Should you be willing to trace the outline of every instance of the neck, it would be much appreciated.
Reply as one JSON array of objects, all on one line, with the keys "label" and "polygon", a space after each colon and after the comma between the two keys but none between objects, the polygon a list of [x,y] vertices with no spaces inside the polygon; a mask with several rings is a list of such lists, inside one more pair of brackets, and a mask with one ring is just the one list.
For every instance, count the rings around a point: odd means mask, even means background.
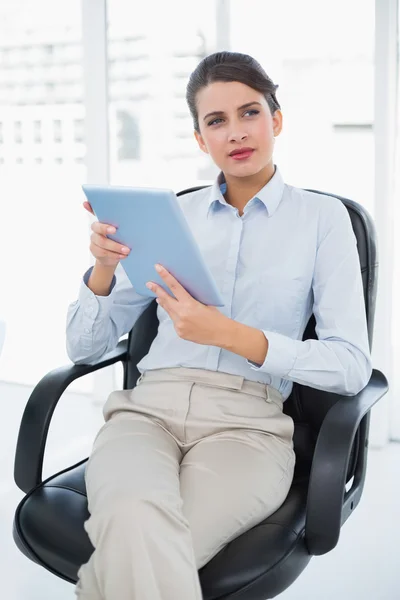
[{"label": "neck", "polygon": [[244,208],[250,199],[254,197],[271,179],[275,172],[275,168],[272,160],[268,165],[259,172],[249,177],[237,177],[230,175],[224,173],[227,186],[227,190],[224,196],[226,201],[231,205],[238,209],[240,214],[242,214]]}]

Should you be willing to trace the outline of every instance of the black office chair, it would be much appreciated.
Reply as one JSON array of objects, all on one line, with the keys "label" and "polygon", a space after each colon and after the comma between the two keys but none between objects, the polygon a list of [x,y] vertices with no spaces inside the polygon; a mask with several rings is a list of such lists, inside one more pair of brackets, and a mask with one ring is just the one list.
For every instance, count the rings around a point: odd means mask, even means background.
[{"label": "black office chair", "polygon": [[[294,440],[297,462],[293,484],[285,502],[274,514],[230,543],[199,571],[204,600],[264,600],[275,597],[293,583],[314,555],[321,555],[333,549],[337,544],[341,527],[357,506],[362,493],[366,471],[370,409],[388,390],[388,382],[380,371],[374,370],[368,385],[357,396],[349,397],[321,391],[295,383],[291,395],[284,405],[284,411],[292,416],[295,422]],[[136,365],[148,351],[158,329],[156,310],[157,305],[154,300],[137,321],[128,339],[119,342],[117,348],[93,365],[69,365],[50,372],[37,384],[30,396],[23,415],[18,438],[15,461],[15,482],[26,494],[16,510],[13,531],[15,543],[27,557],[67,581],[75,584],[80,565],[87,562],[93,550],[83,525],[88,515],[84,476],[86,459],[42,481],[42,468],[46,439],[53,411],[67,386],[77,378],[120,361],[124,369],[123,389],[134,388],[139,374]],[[372,343],[378,267],[374,224],[365,209],[353,201],[337,196],[348,209],[357,240],[362,274],[370,347]],[[302,339],[316,339],[315,320],[312,315]]]}]

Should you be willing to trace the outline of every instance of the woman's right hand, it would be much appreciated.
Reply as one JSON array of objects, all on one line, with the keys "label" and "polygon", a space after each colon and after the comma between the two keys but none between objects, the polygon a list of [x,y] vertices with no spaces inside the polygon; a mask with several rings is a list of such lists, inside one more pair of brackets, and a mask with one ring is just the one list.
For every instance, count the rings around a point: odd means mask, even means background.
[{"label": "woman's right hand", "polygon": [[[107,239],[107,234],[112,234],[116,232],[116,230],[113,226],[95,221],[91,226],[92,231],[91,238],[90,251],[98,263],[106,267],[116,267],[121,259],[125,258],[129,254],[130,250],[126,247],[108,238]],[[87,211],[94,215],[92,208],[89,202],[84,202],[83,205]]]}]

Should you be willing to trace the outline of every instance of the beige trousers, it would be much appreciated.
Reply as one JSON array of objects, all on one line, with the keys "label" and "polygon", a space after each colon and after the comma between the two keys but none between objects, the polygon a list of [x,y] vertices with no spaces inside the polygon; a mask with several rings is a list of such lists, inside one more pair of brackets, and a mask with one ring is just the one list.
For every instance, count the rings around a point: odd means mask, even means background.
[{"label": "beige trousers", "polygon": [[246,380],[241,376],[193,368],[170,368],[145,371],[134,390],[115,391],[109,397],[104,408],[105,423],[97,435],[86,469],[86,484],[90,517],[84,526],[95,549],[89,561],[80,568],[75,592],[80,600],[202,600],[198,571],[228,543],[275,512],[286,498],[292,481],[295,459],[292,442],[293,420],[282,412],[282,395],[268,385]]}]

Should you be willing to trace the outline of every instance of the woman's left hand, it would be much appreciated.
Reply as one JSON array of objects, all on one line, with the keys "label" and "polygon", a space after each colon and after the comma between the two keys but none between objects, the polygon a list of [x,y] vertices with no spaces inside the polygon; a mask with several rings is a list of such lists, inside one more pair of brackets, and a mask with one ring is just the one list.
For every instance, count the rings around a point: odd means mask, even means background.
[{"label": "woman's left hand", "polygon": [[149,282],[145,285],[156,294],[158,303],[168,314],[173,322],[176,332],[180,338],[201,344],[219,346],[220,341],[224,332],[227,328],[230,319],[221,313],[217,307],[205,305],[194,299],[174,277],[162,266],[159,272],[156,265],[156,269],[165,283],[175,296],[175,298],[170,295],[159,285],[153,282]]}]

